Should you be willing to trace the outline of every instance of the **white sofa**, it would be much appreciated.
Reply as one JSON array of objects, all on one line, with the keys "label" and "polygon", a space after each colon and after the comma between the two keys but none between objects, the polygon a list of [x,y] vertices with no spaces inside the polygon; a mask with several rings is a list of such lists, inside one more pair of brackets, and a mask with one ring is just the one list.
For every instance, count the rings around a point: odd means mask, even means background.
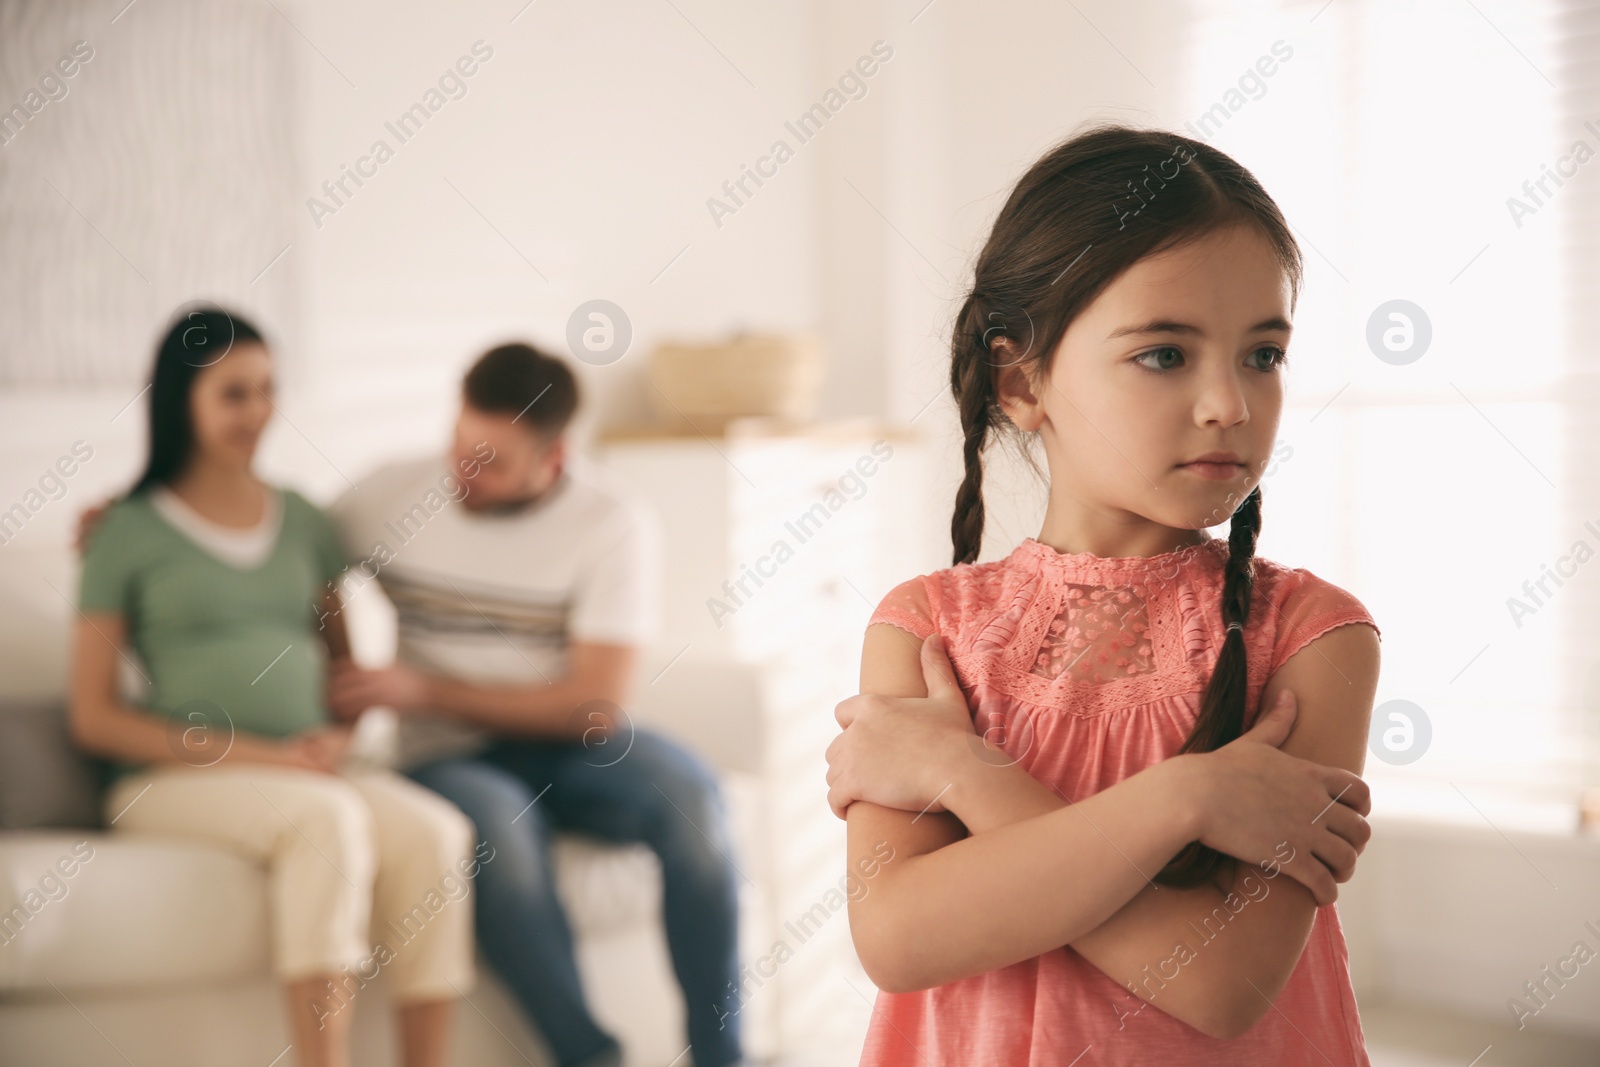
[{"label": "white sofa", "polygon": [[[268,972],[268,914],[263,870],[235,854],[180,840],[109,833],[79,826],[0,830],[0,921],[12,917],[0,931],[0,1065],[124,1063],[206,1067],[285,1067],[293,1062],[279,988]],[[688,1067],[680,1002],[659,921],[660,882],[656,860],[643,846],[620,848],[566,835],[557,843],[557,880],[578,937],[580,967],[594,1011],[625,1043],[629,1067]],[[757,787],[760,672],[741,663],[694,661],[686,657],[641,692],[636,718],[687,740],[719,768],[740,850],[744,956],[754,960],[764,937],[761,791]],[[75,566],[66,548],[31,549],[10,544],[0,553],[0,710],[63,704]],[[456,1062],[484,1067],[549,1063],[545,1048],[480,956],[480,983],[458,1014]],[[362,1067],[400,1062],[382,974],[355,1002],[355,1062]],[[756,998],[743,1011],[748,1050],[754,1058],[772,1056],[771,1000]],[[12,760],[60,758],[60,754],[19,752],[13,740]],[[648,679],[666,664],[646,665]]]}]

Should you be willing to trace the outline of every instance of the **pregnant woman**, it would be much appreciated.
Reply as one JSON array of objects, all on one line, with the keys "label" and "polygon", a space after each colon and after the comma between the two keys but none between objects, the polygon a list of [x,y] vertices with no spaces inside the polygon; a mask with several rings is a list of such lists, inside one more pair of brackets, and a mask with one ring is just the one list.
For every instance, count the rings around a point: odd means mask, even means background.
[{"label": "pregnant woman", "polygon": [[[251,469],[257,443],[273,412],[272,357],[256,329],[220,310],[204,310],[176,321],[159,348],[149,394],[149,460],[135,486],[100,517],[88,539],[80,582],[71,700],[72,731],[80,746],[116,761],[118,776],[104,803],[115,832],[178,835],[236,850],[268,870],[274,968],[286,988],[293,1045],[301,1067],[343,1067],[349,1063],[349,1005],[357,989],[383,968],[397,1004],[407,1067],[442,1065],[455,999],[474,983],[469,877],[476,872],[472,824],[447,801],[395,774],[344,767],[352,727],[330,725],[324,701],[327,660],[348,655],[334,583],[346,564],[335,531],[322,513],[296,492],[264,484]],[[122,698],[118,672],[124,663],[149,683],[138,703]]]}]

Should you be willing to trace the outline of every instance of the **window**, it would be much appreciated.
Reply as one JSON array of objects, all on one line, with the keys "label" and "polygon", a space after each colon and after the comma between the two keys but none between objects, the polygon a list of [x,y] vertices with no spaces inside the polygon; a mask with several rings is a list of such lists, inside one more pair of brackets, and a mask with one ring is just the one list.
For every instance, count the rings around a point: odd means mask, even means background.
[{"label": "window", "polygon": [[[1570,804],[1576,789],[1596,782],[1594,660],[1585,637],[1600,620],[1600,504],[1583,491],[1599,436],[1585,398],[1586,351],[1571,311],[1597,299],[1593,249],[1576,244],[1600,202],[1600,99],[1575,76],[1600,58],[1600,36],[1574,33],[1572,3],[1487,0],[1315,0],[1304,3],[1198,3],[1177,126],[1229,152],[1254,171],[1285,212],[1307,256],[1307,280],[1298,306],[1277,464],[1265,480],[1261,555],[1311,570],[1360,596],[1383,630],[1383,671],[1376,703],[1409,700],[1426,714],[1432,733],[1423,756],[1402,766],[1369,755],[1367,771],[1376,788],[1431,793],[1470,813],[1463,796],[1488,810],[1512,796]],[[1568,289],[1586,278],[1589,296]]]}]

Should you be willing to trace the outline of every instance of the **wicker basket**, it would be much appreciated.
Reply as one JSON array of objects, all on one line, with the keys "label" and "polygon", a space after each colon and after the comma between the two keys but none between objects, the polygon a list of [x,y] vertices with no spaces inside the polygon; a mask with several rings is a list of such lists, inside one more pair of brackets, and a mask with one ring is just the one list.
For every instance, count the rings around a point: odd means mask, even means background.
[{"label": "wicker basket", "polygon": [[808,335],[739,334],[720,344],[661,343],[653,350],[649,364],[653,401],[659,414],[670,422],[690,421],[699,427],[721,426],[732,419],[757,415],[797,422],[809,421],[814,415],[824,374],[824,357],[818,339]]}]

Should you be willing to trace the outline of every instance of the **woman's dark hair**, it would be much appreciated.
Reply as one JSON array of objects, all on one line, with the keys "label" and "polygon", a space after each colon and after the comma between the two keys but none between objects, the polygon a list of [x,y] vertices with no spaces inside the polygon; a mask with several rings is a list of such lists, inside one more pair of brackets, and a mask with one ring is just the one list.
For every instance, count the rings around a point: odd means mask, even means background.
[{"label": "woman's dark hair", "polygon": [[[1011,423],[998,404],[994,378],[998,366],[1017,364],[1036,382],[1048,376],[1050,360],[1068,326],[1110,283],[1142,258],[1238,223],[1252,225],[1271,243],[1297,298],[1304,270],[1301,253],[1280,211],[1249,170],[1212,146],[1167,132],[1110,125],[1091,128],[1057,145],[1025,172],[1001,209],[976,263],[972,287],[956,317],[952,342],[951,389],[958,408],[964,444],[965,476],[957,492],[951,528],[954,564],[972,563],[980,551],[984,521],[982,454],[992,429],[998,435]],[[1223,622],[1242,624],[1228,630],[1193,730],[1179,752],[1210,752],[1242,735],[1247,685],[1246,655],[1242,628],[1249,617],[1262,494],[1257,486],[1232,513],[1222,603]],[[1194,886],[1210,880],[1228,856],[1192,841],[1155,877],[1168,886]]]},{"label": "woman's dark hair", "polygon": [[166,484],[179,474],[190,457],[195,442],[190,400],[193,382],[204,369],[223,359],[235,345],[265,344],[259,331],[243,318],[217,307],[203,307],[184,311],[175,318],[157,350],[149,391],[149,447],[146,467],[127,495],[132,496],[158,485]]}]

